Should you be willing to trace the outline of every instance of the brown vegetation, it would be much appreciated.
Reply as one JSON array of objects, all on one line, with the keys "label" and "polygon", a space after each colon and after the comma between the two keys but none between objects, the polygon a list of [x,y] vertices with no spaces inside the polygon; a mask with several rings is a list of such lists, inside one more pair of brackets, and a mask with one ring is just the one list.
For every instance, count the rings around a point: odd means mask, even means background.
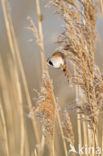
[{"label": "brown vegetation", "polygon": [[[38,25],[36,29],[36,27],[32,19],[33,18],[29,18],[30,26],[26,29],[28,29],[32,32],[36,39],[37,43],[40,48],[41,60],[41,67],[42,71],[41,78],[41,87],[37,97],[35,106],[32,106],[32,103],[30,99],[27,85],[23,68],[21,58],[20,60],[19,50],[12,22],[10,11],[7,4],[5,0],[1,0],[4,18],[8,40],[10,48],[10,59],[8,60],[9,68],[9,72],[12,80],[9,87],[9,82],[5,73],[4,64],[0,58],[0,66],[1,78],[0,80],[2,92],[2,97],[0,100],[0,114],[2,122],[1,121],[0,126],[4,132],[3,136],[5,145],[5,150],[3,147],[4,154],[8,156],[15,155],[17,150],[15,145],[18,145],[19,150],[18,154],[22,156],[26,155],[30,155],[41,156],[45,155],[46,145],[48,145],[48,151],[47,155],[55,156],[60,155],[72,155],[68,151],[69,144],[74,145],[80,144],[87,147],[92,146],[96,149],[96,147],[100,144],[100,140],[98,136],[98,130],[99,116],[102,108],[103,98],[103,77],[99,68],[96,64],[94,56],[95,50],[95,43],[96,35],[95,31],[97,15],[97,11],[93,0],[51,0],[50,5],[56,7],[56,14],[60,14],[65,23],[65,27],[64,32],[59,35],[57,42],[57,50],[63,53],[66,58],[71,62],[72,71],[74,71],[74,73],[68,70],[67,64],[65,64],[65,74],[68,80],[72,79],[73,87],[75,87],[76,103],[73,107],[69,109],[72,115],[72,110],[76,111],[76,115],[77,121],[76,133],[74,130],[71,116],[68,112],[68,109],[65,108],[66,112],[58,110],[58,103],[55,97],[53,89],[53,85],[50,78],[46,62],[45,55],[42,27],[43,16],[40,11],[39,0],[35,0],[36,4],[37,20]],[[23,105],[24,101],[23,94],[25,94],[26,102],[30,111],[29,115],[31,118],[31,125],[33,134],[35,137],[35,142],[34,151],[30,152],[29,135],[27,127],[27,123],[24,114],[24,110]],[[19,130],[20,140],[16,140],[17,138],[18,130]],[[18,123],[14,123],[13,117],[14,119],[18,118]],[[39,123],[37,119],[38,117],[40,121],[41,128],[39,128]],[[10,135],[12,129],[13,133],[11,141],[10,139],[11,135]],[[18,124],[20,124],[20,128],[16,130]],[[15,103],[12,109],[11,102]],[[103,141],[101,141],[101,146],[103,146]],[[91,153],[86,155],[93,155],[92,151]],[[16,110],[19,112],[17,117]],[[14,151],[10,150],[14,147]],[[78,140],[75,138],[78,137]]]}]

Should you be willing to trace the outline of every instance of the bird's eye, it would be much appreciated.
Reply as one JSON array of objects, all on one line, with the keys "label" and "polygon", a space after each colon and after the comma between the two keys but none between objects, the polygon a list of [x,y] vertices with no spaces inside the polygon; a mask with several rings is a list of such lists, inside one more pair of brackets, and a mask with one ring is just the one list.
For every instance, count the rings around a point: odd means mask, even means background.
[{"label": "bird's eye", "polygon": [[49,63],[49,64],[53,66],[53,64],[50,60]]}]

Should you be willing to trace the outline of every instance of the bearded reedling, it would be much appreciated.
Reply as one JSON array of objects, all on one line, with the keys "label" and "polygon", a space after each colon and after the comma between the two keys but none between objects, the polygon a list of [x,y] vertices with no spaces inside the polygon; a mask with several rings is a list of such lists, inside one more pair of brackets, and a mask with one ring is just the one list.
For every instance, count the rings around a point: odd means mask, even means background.
[{"label": "bearded reedling", "polygon": [[47,59],[47,63],[51,66],[53,66],[55,68],[61,69],[65,74],[66,77],[70,85],[72,84],[71,75],[67,66],[66,61],[66,56],[61,52],[54,52],[52,56]]}]

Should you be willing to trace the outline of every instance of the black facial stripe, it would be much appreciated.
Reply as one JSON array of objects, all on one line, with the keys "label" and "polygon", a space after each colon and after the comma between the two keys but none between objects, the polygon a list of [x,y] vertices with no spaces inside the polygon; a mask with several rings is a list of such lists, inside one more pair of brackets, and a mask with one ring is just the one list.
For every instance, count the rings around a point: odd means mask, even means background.
[{"label": "black facial stripe", "polygon": [[49,64],[53,66],[53,64],[49,59]]},{"label": "black facial stripe", "polygon": [[66,70],[64,67],[63,71],[65,72]]}]

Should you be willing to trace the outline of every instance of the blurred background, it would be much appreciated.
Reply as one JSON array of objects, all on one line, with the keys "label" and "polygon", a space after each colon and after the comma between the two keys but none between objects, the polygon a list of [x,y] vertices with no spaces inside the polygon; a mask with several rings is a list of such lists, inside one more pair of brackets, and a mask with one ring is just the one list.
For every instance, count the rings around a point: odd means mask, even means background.
[{"label": "blurred background", "polygon": [[[31,99],[35,96],[35,92],[33,92],[33,88],[37,89],[38,90],[40,89],[40,85],[41,75],[40,77],[41,72],[41,68],[40,53],[39,48],[32,33],[26,29],[24,29],[30,25],[28,19],[29,16],[32,17],[36,25],[37,25],[36,15],[35,0],[24,1],[18,0],[9,0],[10,6],[11,6],[11,10],[12,18],[16,35],[19,46],[21,58],[23,63],[24,70],[25,72],[28,85]],[[48,0],[41,0],[40,2],[41,12],[44,16],[43,25],[44,40],[45,48],[45,54],[46,58],[47,58],[52,55],[55,50],[56,46],[56,40],[58,36],[62,31],[63,33],[64,25],[63,21],[59,15],[55,15],[55,9],[52,7],[47,7],[49,2]],[[57,97],[61,98],[60,101],[62,103],[67,103],[68,100],[64,101],[68,98],[68,86],[66,81],[62,72],[57,69],[52,69],[54,68],[49,67],[50,74],[54,84],[55,93]],[[103,70],[103,63],[102,65],[103,59],[103,17],[99,16],[97,20],[97,24],[96,31],[97,35],[96,44],[96,48],[95,57],[96,63],[100,68],[102,72]],[[6,32],[5,27],[2,10],[1,5],[0,6],[0,17],[1,21],[0,28],[0,54],[4,63],[5,63],[6,66],[8,56],[9,54],[9,46]],[[63,95],[65,91],[67,94]]]},{"label": "blurred background", "polygon": [[[33,98],[37,96],[36,92],[32,90],[35,89],[40,92],[41,76],[41,64],[40,53],[39,48],[32,33],[25,28],[30,25],[28,19],[29,16],[32,17],[37,27],[35,0],[9,0],[10,8],[17,41],[19,46],[20,54],[26,78],[31,100],[33,105],[35,105]],[[3,68],[0,71],[3,71],[5,76],[3,77],[1,72],[0,74],[2,78],[0,85],[0,92],[1,102],[5,104],[3,107],[5,116],[9,117],[9,114],[11,118],[9,123],[7,123],[8,126],[13,125],[8,131],[9,135],[9,141],[12,141],[11,154],[10,156],[14,156],[18,155],[19,145],[19,129],[20,124],[19,117],[20,117],[19,113],[19,109],[16,105],[17,103],[16,98],[13,98],[14,96],[15,87],[13,87],[13,77],[11,76],[9,62],[11,56],[9,44],[5,27],[2,8],[0,3],[0,67],[2,64]],[[63,21],[59,15],[55,15],[55,8],[51,7],[48,7],[48,0],[40,0],[41,13],[44,15],[43,25],[43,29],[45,49],[45,54],[46,58],[52,55],[55,50],[56,46],[56,42],[57,36],[64,30],[64,25]],[[74,98],[74,90],[68,86],[64,74],[60,70],[49,67],[49,70],[52,81],[53,80],[55,96],[58,98],[58,102],[61,108],[65,108],[64,106],[70,104]],[[103,16],[99,13],[97,20],[96,32],[97,36],[96,43],[96,48],[95,57],[96,63],[100,68],[103,73]],[[27,102],[25,96],[27,95],[23,95],[23,101],[24,117],[27,122],[27,128],[30,134],[29,138],[28,138],[31,151],[33,150],[35,143],[35,137],[32,133],[32,128],[30,119],[26,118],[29,111],[28,107],[26,103]],[[2,130],[1,134],[0,145],[0,156],[4,156],[3,148],[3,137],[2,137],[4,132]],[[3,80],[6,79],[7,84],[3,85]],[[13,138],[14,134],[16,137],[16,143]],[[9,100],[10,108],[8,104],[6,104]],[[11,110],[13,113],[13,115],[10,114]],[[8,101],[6,97],[7,95],[9,99]],[[15,118],[12,118],[14,114]],[[5,97],[7,101],[5,101]],[[14,131],[15,128],[15,133]]]},{"label": "blurred background", "polygon": [[[33,88],[38,89],[39,89],[40,85],[40,64],[41,66],[39,48],[35,41],[33,34],[29,31],[25,29],[25,28],[29,26],[28,16],[32,17],[36,25],[37,25],[36,15],[35,0],[24,1],[18,0],[9,0],[10,6],[11,6],[11,10],[12,18],[16,35],[19,46],[21,58],[22,60],[26,76],[31,98],[35,96],[34,95]],[[55,15],[55,9],[52,7],[47,7],[48,1],[49,0],[41,0],[40,2],[41,12],[44,16],[43,25],[44,40],[45,46],[45,54],[46,58],[47,58],[52,55],[56,47],[56,42],[55,44],[58,35],[62,32],[64,28],[64,24],[63,21],[59,15]],[[95,60],[96,58],[96,63],[101,69],[102,72],[103,68],[102,70],[103,65],[102,63],[103,53],[102,51],[103,47],[103,17],[99,16],[97,20],[97,24],[96,31],[97,34]],[[1,21],[0,28],[0,54],[3,59],[3,62],[6,62],[7,60],[9,48],[5,27],[2,10],[1,5],[0,6],[0,17]],[[50,67],[50,73],[54,83],[56,96],[58,96],[64,92],[61,88],[68,92],[68,87],[66,83],[66,82],[67,81],[63,82],[63,78],[64,76],[62,72],[58,70],[54,69]],[[66,99],[61,97],[60,101]],[[69,94],[67,93],[68,94],[64,96],[66,96]],[[64,86],[66,87],[61,87]]]}]

